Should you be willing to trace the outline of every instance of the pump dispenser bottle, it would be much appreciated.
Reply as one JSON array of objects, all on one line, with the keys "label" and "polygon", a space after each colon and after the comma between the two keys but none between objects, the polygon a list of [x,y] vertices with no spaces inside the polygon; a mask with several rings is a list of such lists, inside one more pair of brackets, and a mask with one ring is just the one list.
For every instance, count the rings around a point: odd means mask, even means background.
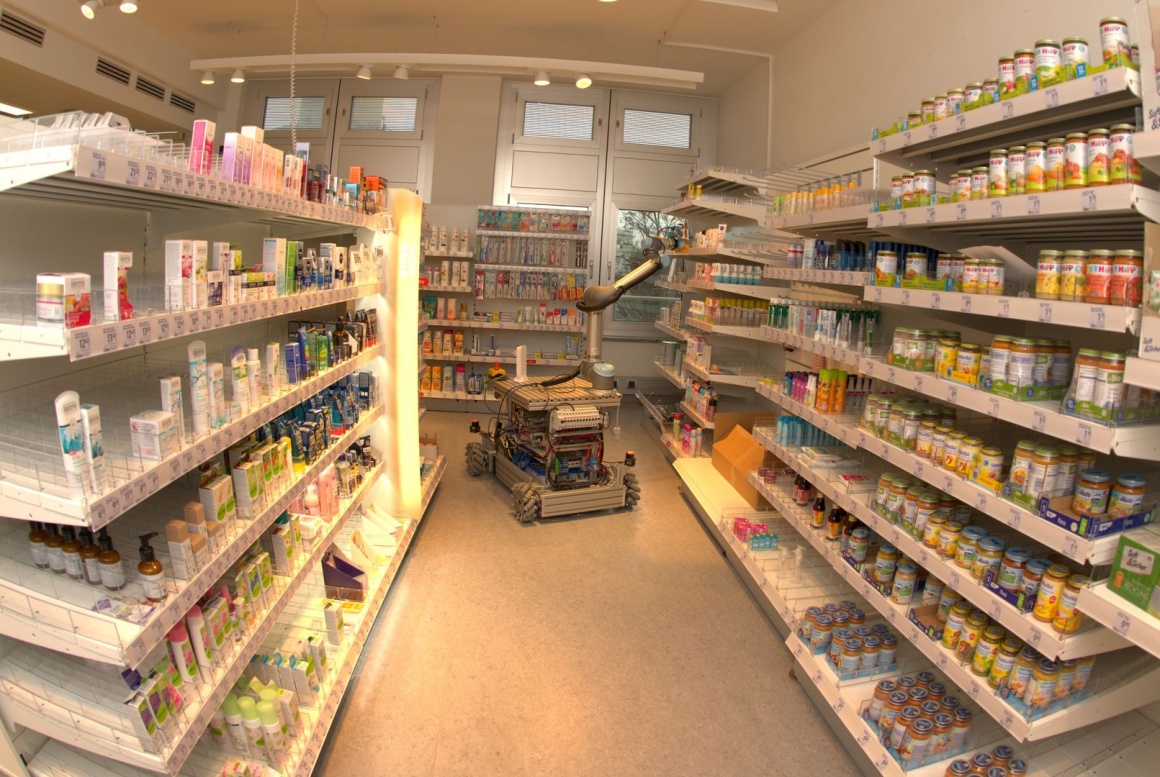
[{"label": "pump dispenser bottle", "polygon": [[65,539],[59,534],[58,527],[54,524],[48,524],[48,530],[49,534],[45,541],[45,546],[49,567],[53,573],[60,574],[65,574],[65,563],[62,549]]},{"label": "pump dispenser bottle", "polygon": [[40,522],[30,522],[31,529],[28,534],[29,547],[35,566],[42,569],[49,569],[49,562],[45,542],[49,536]]},{"label": "pump dispenser bottle", "polygon": [[80,580],[84,577],[83,566],[80,556],[81,542],[77,539],[75,527],[65,526],[62,530],[64,541],[61,547],[65,565],[65,572],[70,579]]},{"label": "pump dispenser bottle", "polygon": [[101,528],[98,535],[98,544],[100,552],[97,558],[101,583],[106,589],[113,591],[121,590],[125,585],[126,581],[123,566],[119,552],[114,549],[113,542],[106,528]]},{"label": "pump dispenser bottle", "polygon": [[93,541],[93,533],[87,528],[82,528],[79,533],[81,540],[81,547],[79,553],[83,569],[84,577],[87,583],[94,586],[101,585],[100,567],[99,560],[100,550]]},{"label": "pump dispenser bottle", "polygon": [[156,560],[154,550],[150,544],[150,540],[157,535],[157,531],[140,536],[141,544],[139,548],[140,561],[138,565],[138,570],[146,598],[150,601],[155,602],[163,601],[166,595],[166,589],[162,564]]}]

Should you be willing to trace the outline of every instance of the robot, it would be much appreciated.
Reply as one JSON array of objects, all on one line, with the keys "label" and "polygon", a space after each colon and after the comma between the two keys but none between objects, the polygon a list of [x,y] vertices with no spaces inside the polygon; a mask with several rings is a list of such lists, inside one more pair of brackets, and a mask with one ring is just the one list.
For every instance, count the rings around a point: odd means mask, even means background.
[{"label": "robot", "polygon": [[623,461],[611,462],[604,460],[604,433],[610,413],[619,411],[621,395],[614,387],[615,367],[602,359],[604,311],[628,291],[664,267],[661,252],[672,247],[674,239],[653,237],[645,240],[641,248],[646,261],[611,285],[587,287],[576,307],[588,315],[586,356],[579,367],[567,374],[527,382],[506,376],[492,381],[487,390],[500,405],[487,430],[474,421],[471,430],[480,434],[480,441],[466,445],[467,474],[477,477],[489,471],[512,491],[516,517],[525,523],[547,518],[632,507],[640,501],[640,486],[632,470],[636,458],[630,450]]}]

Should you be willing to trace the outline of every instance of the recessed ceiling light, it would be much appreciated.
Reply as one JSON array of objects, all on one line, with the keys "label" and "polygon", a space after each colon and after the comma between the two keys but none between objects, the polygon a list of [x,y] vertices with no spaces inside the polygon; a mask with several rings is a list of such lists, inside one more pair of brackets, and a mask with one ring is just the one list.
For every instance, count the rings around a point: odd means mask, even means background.
[{"label": "recessed ceiling light", "polygon": [[410,67],[407,65],[400,65],[396,67],[393,76],[394,78],[400,80],[408,80],[409,78]]},{"label": "recessed ceiling light", "polygon": [[80,9],[83,16],[87,19],[91,20],[95,18],[96,12],[105,6],[107,0],[88,0],[82,4]]},{"label": "recessed ceiling light", "polygon": [[230,79],[232,83],[238,84],[246,82],[245,75],[242,69],[236,69],[232,74]]},{"label": "recessed ceiling light", "polygon": [[137,0],[121,0],[119,7],[123,13],[130,14],[137,12],[139,4]]},{"label": "recessed ceiling light", "polygon": [[752,10],[774,13],[779,12],[779,6],[777,0],[702,0],[702,2],[713,4],[730,6]]},{"label": "recessed ceiling light", "polygon": [[606,3],[610,3],[618,1],[616,0],[599,0],[599,2]]},{"label": "recessed ceiling light", "polygon": [[204,71],[201,77],[200,82],[205,85],[213,85],[215,82],[215,77],[212,71],[206,70],[208,71]]},{"label": "recessed ceiling light", "polygon": [[33,113],[29,110],[21,108],[0,102],[0,113],[11,116],[25,116]]},{"label": "recessed ceiling light", "polygon": [[589,75],[581,73],[577,75],[576,83],[576,87],[580,89],[587,89],[592,85],[593,81]]},{"label": "recessed ceiling light", "polygon": [[534,80],[534,84],[538,86],[548,86],[551,82],[548,73],[545,71],[538,71],[535,76]]},{"label": "recessed ceiling light", "polygon": [[356,78],[363,80],[371,80],[372,76],[372,72],[369,66],[364,65],[360,66],[356,74]]}]

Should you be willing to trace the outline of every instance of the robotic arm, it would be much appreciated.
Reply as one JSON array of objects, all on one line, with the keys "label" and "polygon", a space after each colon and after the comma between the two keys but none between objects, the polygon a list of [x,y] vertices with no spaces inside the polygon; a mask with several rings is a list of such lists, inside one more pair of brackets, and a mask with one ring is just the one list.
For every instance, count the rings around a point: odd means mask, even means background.
[{"label": "robotic arm", "polygon": [[646,260],[627,274],[610,285],[590,286],[585,289],[582,299],[577,304],[577,308],[586,313],[594,313],[604,310],[616,302],[626,292],[647,279],[664,266],[660,253],[667,248],[665,241],[658,237],[651,237],[642,242],[641,250]]}]

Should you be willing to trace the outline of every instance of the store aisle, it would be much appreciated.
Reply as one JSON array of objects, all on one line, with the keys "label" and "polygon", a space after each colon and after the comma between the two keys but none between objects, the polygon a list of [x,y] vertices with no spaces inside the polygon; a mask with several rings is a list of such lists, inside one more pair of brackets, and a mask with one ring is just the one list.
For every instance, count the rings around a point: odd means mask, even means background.
[{"label": "store aisle", "polygon": [[315,774],[323,775],[688,775],[815,774],[839,777],[858,773],[806,696],[789,675],[790,659],[773,629],[678,493],[678,478],[639,424],[639,410],[629,398],[621,415],[622,435],[608,458],[621,458],[626,447],[637,451],[643,496],[637,511],[521,525],[511,516],[509,494],[494,478],[472,479],[465,474],[462,461],[469,417],[459,413],[430,413],[423,428],[436,432],[451,465],[375,629]]}]

